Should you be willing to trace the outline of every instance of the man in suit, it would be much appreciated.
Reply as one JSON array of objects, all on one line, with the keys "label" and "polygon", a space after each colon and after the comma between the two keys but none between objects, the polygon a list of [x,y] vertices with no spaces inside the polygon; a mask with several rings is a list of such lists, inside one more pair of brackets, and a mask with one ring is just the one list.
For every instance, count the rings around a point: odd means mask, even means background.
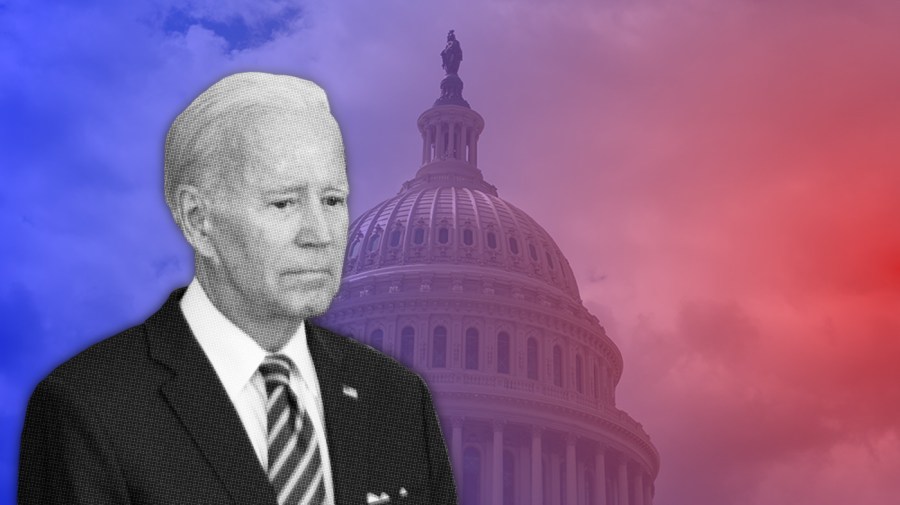
[{"label": "man in suit", "polygon": [[323,91],[311,81],[254,72],[228,76],[205,91],[176,118],[167,136],[165,154],[165,197],[176,221],[195,251],[195,278],[188,287],[177,290],[149,320],[93,346],[56,369],[36,387],[28,407],[22,438],[18,497],[21,504],[362,504],[456,504],[456,497],[449,462],[429,393],[421,379],[381,353],[307,322],[326,310],[339,286],[348,229],[347,183],[343,142]]}]

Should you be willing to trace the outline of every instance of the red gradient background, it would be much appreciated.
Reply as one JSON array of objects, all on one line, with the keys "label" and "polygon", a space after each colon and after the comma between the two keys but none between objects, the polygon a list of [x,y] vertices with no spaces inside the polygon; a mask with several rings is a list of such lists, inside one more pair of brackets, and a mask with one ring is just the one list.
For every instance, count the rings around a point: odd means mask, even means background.
[{"label": "red gradient background", "polygon": [[[623,350],[626,371],[618,389],[619,406],[643,423],[663,456],[655,503],[663,505],[712,504],[894,504],[900,495],[900,69],[900,4],[888,3],[699,1],[552,5],[508,3],[442,24],[456,29],[466,54],[461,70],[468,100],[487,120],[480,147],[480,167],[502,196],[529,212],[554,236],[575,269],[584,300]],[[397,94],[377,116],[398,116],[409,125],[427,100],[410,109],[406,93],[385,82],[385,93]],[[397,163],[408,178],[420,143],[412,132],[406,138],[372,140],[407,152]],[[428,79],[403,79],[398,88],[429,86],[433,98],[439,76],[435,54]],[[392,83],[406,72],[393,65]]]}]

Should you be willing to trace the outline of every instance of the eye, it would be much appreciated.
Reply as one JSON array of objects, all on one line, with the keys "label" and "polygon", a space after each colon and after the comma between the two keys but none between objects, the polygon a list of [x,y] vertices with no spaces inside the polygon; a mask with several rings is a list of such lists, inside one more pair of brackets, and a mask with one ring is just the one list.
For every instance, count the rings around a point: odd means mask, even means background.
[{"label": "eye", "polygon": [[287,208],[295,204],[297,200],[291,199],[283,199],[281,200],[277,200],[269,204],[279,210]]},{"label": "eye", "polygon": [[324,204],[330,206],[337,206],[345,204],[346,199],[345,197],[337,196],[327,196],[322,200]]}]

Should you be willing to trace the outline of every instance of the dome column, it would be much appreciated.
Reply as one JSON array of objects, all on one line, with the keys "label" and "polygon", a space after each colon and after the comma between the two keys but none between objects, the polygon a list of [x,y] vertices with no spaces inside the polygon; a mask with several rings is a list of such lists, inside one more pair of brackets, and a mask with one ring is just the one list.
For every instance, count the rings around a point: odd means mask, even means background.
[{"label": "dome column", "polygon": [[492,478],[493,486],[493,490],[492,503],[499,505],[503,505],[503,450],[504,428],[502,422],[497,421],[493,423],[493,474]]},{"label": "dome column", "polygon": [[561,487],[561,482],[562,464],[560,456],[557,452],[552,452],[549,454],[550,466],[550,496],[549,503],[559,503],[562,494]]},{"label": "dome column", "polygon": [[608,505],[607,500],[606,477],[606,464],[605,447],[599,446],[595,454],[595,467],[596,497],[597,495],[596,505]]},{"label": "dome column", "polygon": [[435,159],[441,159],[445,157],[446,147],[444,129],[445,124],[441,122],[436,125],[436,148]]},{"label": "dome column", "polygon": [[618,501],[617,505],[629,505],[628,474],[627,462],[623,454],[619,461],[617,489]]},{"label": "dome column", "polygon": [[423,137],[422,154],[421,165],[424,165],[430,161],[430,152],[433,141],[432,137],[431,128],[427,128],[426,130],[422,132]]},{"label": "dome column", "polygon": [[632,482],[633,486],[633,493],[634,499],[632,505],[645,505],[643,500],[644,496],[643,472],[639,470],[635,474]]},{"label": "dome column", "polygon": [[443,105],[430,108],[422,113],[418,121],[418,126],[422,139],[422,167],[442,162],[448,162],[455,163],[456,170],[468,169],[477,170],[477,142],[484,125],[483,118],[476,112],[468,108],[450,105]]},{"label": "dome column", "polygon": [[577,476],[578,474],[576,462],[576,438],[573,434],[569,434],[566,438],[566,491],[567,505],[577,505]]},{"label": "dome column", "polygon": [[456,131],[457,129],[455,124],[451,123],[448,126],[448,158],[453,159],[457,158],[457,144]]},{"label": "dome column", "polygon": [[531,468],[531,505],[541,505],[543,494],[542,445],[542,429],[537,426],[532,426]]}]

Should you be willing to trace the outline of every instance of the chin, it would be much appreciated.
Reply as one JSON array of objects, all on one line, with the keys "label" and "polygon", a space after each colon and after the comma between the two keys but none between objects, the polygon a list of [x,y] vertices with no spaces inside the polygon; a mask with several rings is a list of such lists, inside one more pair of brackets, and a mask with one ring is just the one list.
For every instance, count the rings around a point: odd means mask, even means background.
[{"label": "chin", "polygon": [[326,312],[331,304],[334,295],[324,293],[311,296],[308,292],[302,296],[287,296],[284,303],[282,305],[282,309],[289,315],[301,319],[308,319],[316,317]]}]

